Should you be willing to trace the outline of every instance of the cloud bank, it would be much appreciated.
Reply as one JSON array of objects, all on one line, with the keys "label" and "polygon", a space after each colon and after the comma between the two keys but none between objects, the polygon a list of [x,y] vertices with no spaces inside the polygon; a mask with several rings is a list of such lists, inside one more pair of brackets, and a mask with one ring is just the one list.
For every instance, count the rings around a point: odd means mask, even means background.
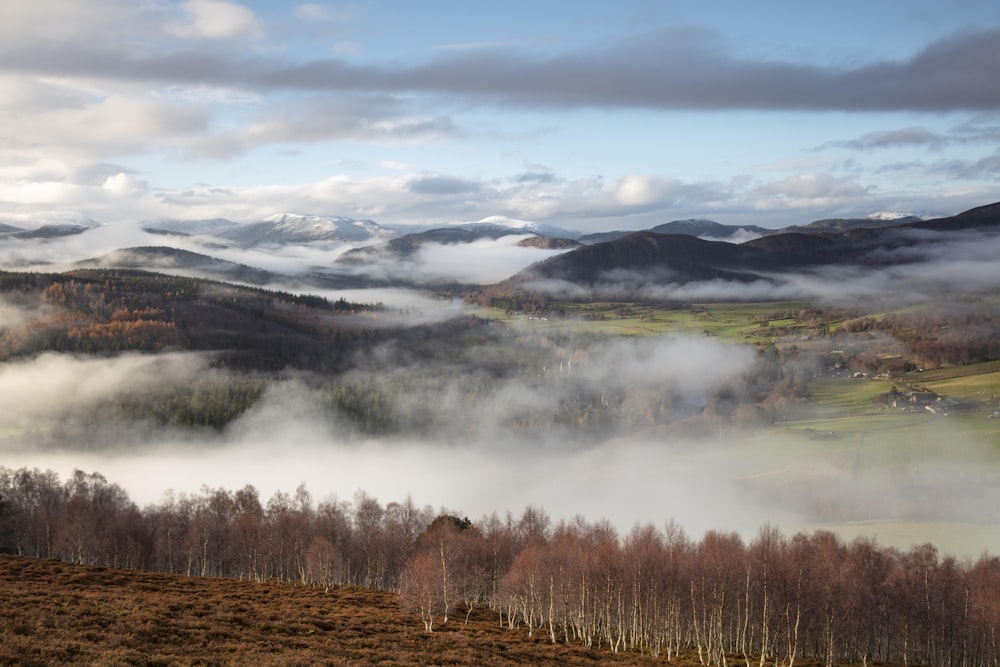
[{"label": "cloud bank", "polygon": [[[113,3],[61,39],[8,29],[0,56],[0,70],[43,76],[51,75],[191,86],[229,87],[260,92],[287,90],[315,92],[341,91],[400,95],[410,93],[441,95],[492,105],[565,108],[588,107],[676,109],[740,109],[852,111],[904,111],[995,110],[1000,106],[1000,95],[994,83],[1000,75],[1000,61],[995,48],[1000,28],[989,26],[938,39],[907,58],[839,67],[740,57],[726,50],[718,36],[706,30],[654,30],[611,45],[598,45],[549,56],[532,55],[505,48],[450,50],[429,61],[410,65],[363,63],[338,57],[297,61],[262,54],[238,55],[195,44],[153,51],[133,42],[126,45],[91,39],[109,21],[132,23],[139,33],[183,38],[233,38],[260,33],[254,17],[246,8],[231,3],[203,1],[183,3],[184,21],[154,25],[155,13],[111,11]],[[23,25],[36,10],[19,8],[7,25]]]},{"label": "cloud bank", "polygon": [[[106,399],[168,381],[193,381],[206,373],[206,358],[184,355],[93,360],[51,355],[6,366],[0,374],[0,396],[11,407],[0,422],[0,449],[5,465],[50,468],[67,477],[74,467],[99,471],[124,488],[140,504],[160,502],[163,492],[196,493],[203,485],[233,489],[252,483],[264,496],[305,483],[315,496],[350,497],[358,488],[386,501],[410,494],[419,502],[475,516],[533,505],[544,507],[554,518],[608,518],[624,532],[636,522],[676,520],[694,535],[709,529],[736,530],[750,536],[767,521],[789,530],[853,523],[855,532],[888,520],[897,529],[911,521],[906,540],[935,539],[920,527],[945,521],[962,534],[963,527],[996,521],[997,486],[984,444],[952,433],[943,419],[927,426],[928,441],[908,444],[909,458],[890,448],[871,461],[873,442],[840,441],[819,450],[807,431],[784,434],[778,442],[748,432],[694,438],[669,428],[618,432],[598,441],[578,442],[561,431],[535,432],[517,429],[510,417],[529,407],[545,410],[581,391],[642,393],[668,384],[677,404],[703,405],[709,386],[746,372],[753,355],[748,349],[699,338],[620,340],[582,355],[566,350],[576,363],[548,369],[548,381],[518,377],[473,403],[467,401],[474,374],[443,364],[439,368],[411,366],[392,375],[376,369],[355,371],[352,381],[380,384],[440,371],[455,379],[430,390],[426,385],[418,399],[442,412],[429,432],[378,437],[358,434],[347,421],[330,412],[305,375],[273,381],[259,404],[221,432],[155,428],[126,421],[86,426],[85,414]],[[975,547],[956,539],[938,546],[961,553],[996,547],[999,537],[983,530]],[[398,410],[408,410],[413,396],[397,394]],[[951,444],[947,453],[930,445],[943,437]]]},{"label": "cloud bank", "polygon": [[[516,38],[445,42],[414,52],[384,53],[353,41],[376,8],[343,12],[316,3],[278,9],[217,0],[145,3],[99,0],[86,4],[55,0],[11,5],[0,32],[0,133],[6,140],[0,174],[0,209],[22,212],[43,208],[79,210],[102,220],[172,217],[248,219],[291,210],[402,222],[455,221],[503,215],[591,229],[650,227],[667,219],[709,215],[768,227],[898,208],[958,212],[991,198],[998,170],[996,116],[999,107],[996,23],[968,20],[963,30],[906,36],[905,46],[880,54],[833,58],[817,47],[809,53],[744,48],[721,21],[706,26],[661,20],[552,47]],[[793,165],[802,150],[814,153],[812,165]],[[843,113],[866,116],[864,123],[844,123]],[[936,160],[911,153],[930,150]]]}]

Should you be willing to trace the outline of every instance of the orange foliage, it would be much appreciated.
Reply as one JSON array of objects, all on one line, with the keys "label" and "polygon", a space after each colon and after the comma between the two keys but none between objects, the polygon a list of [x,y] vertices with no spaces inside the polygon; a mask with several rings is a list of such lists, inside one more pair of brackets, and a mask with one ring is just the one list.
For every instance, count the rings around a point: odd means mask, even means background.
[{"label": "orange foliage", "polygon": [[114,343],[123,348],[153,350],[173,345],[179,345],[182,341],[182,336],[173,323],[141,319],[131,321],[115,320],[67,329],[67,336],[71,339],[86,339],[103,344]]}]

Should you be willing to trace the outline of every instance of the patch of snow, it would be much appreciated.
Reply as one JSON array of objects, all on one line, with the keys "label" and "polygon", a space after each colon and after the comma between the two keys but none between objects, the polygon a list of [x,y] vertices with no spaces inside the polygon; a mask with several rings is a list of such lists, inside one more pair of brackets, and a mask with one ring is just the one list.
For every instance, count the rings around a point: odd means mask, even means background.
[{"label": "patch of snow", "polygon": [[922,220],[927,220],[945,217],[949,217],[953,214],[922,210],[909,210],[907,211],[884,211],[876,212],[866,216],[866,219],[885,221],[890,221],[905,218],[918,218]]}]

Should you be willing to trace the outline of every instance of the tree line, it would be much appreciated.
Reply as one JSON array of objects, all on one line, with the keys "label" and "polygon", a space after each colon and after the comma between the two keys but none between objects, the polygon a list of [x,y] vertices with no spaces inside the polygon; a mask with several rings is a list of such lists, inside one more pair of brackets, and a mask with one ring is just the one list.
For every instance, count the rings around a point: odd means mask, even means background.
[{"label": "tree line", "polygon": [[420,615],[428,633],[446,623],[459,623],[478,607],[490,608],[498,622],[513,630],[614,652],[634,651],[669,659],[694,652],[705,665],[792,665],[801,662],[960,666],[997,665],[1000,621],[1000,558],[990,555],[960,560],[926,544],[903,550],[881,546],[869,537],[846,543],[825,530],[786,536],[774,526],[764,525],[749,542],[736,533],[712,531],[695,540],[672,520],[661,527],[638,524],[623,535],[607,521],[574,520],[554,522],[542,508],[528,505],[520,515],[492,513],[476,521],[416,505],[411,498],[385,504],[361,490],[349,502],[332,497],[317,502],[303,485],[290,494],[280,490],[264,501],[253,485],[234,491],[204,487],[196,494],[165,494],[162,501],[140,509],[121,488],[99,474],[76,471],[64,481],[51,471],[0,468],[0,536],[4,552],[80,563],[203,576],[235,577],[256,581],[279,580],[320,587],[358,586],[397,591],[401,606]]}]

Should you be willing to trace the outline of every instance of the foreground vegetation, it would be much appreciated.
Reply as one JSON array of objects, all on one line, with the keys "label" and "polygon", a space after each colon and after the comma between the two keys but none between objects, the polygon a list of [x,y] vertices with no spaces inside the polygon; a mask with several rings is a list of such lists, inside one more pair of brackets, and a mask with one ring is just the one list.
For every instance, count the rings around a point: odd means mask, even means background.
[{"label": "foreground vegetation", "polygon": [[[490,515],[476,522],[416,506],[410,499],[385,505],[360,491],[351,504],[329,499],[316,504],[302,485],[291,495],[279,491],[264,503],[251,485],[234,492],[216,488],[139,509],[118,486],[95,474],[76,473],[63,484],[53,472],[0,469],[0,489],[4,502],[0,533],[8,552],[93,566],[148,570],[184,576],[160,579],[23,561],[4,561],[22,587],[7,604],[18,611],[3,624],[4,650],[56,651],[48,659],[85,657],[88,643],[108,640],[122,662],[135,661],[130,651],[146,651],[168,661],[188,659],[165,646],[193,640],[220,661],[241,662],[248,652],[290,651],[273,662],[310,662],[311,652],[339,641],[347,652],[361,650],[333,616],[360,587],[394,594],[367,597],[382,614],[395,603],[406,613],[395,619],[363,621],[366,645],[391,662],[397,646],[421,647],[415,636],[398,643],[393,637],[406,624],[410,633],[461,635],[468,651],[478,651],[469,635],[488,625],[504,628],[510,647],[494,629],[490,648],[503,654],[538,639],[564,647],[540,661],[627,654],[719,665],[756,660],[790,665],[813,659],[825,665],[871,662],[949,666],[994,665],[1000,655],[996,630],[1000,625],[1000,558],[986,555],[962,562],[926,544],[899,551],[865,538],[846,543],[825,530],[786,536],[772,526],[763,526],[748,544],[736,533],[710,531],[696,541],[675,524],[637,526],[622,536],[607,521],[552,522],[543,508],[528,506],[519,517]],[[42,628],[52,625],[78,634],[75,641],[38,643]],[[39,568],[53,572],[66,590],[48,590],[30,583]],[[189,577],[231,577],[231,582],[192,583]],[[39,618],[40,609],[61,610],[58,622]],[[297,600],[299,607],[285,611],[271,597]],[[100,603],[110,597],[125,598],[125,608]],[[479,654],[459,653],[453,661],[461,664]],[[136,595],[151,596],[143,607]]]},{"label": "foreground vegetation", "polygon": [[[612,657],[606,652],[569,645],[552,645],[541,638],[506,631],[487,613],[473,614],[467,623],[453,623],[444,632],[423,633],[416,615],[400,610],[394,593],[360,588],[321,589],[273,581],[265,583],[142,572],[0,555],[0,598],[5,602],[0,627],[0,664],[31,666],[68,665],[377,665],[393,666],[462,665],[606,665]],[[653,664],[647,656],[619,654],[612,663],[625,666]]]}]

